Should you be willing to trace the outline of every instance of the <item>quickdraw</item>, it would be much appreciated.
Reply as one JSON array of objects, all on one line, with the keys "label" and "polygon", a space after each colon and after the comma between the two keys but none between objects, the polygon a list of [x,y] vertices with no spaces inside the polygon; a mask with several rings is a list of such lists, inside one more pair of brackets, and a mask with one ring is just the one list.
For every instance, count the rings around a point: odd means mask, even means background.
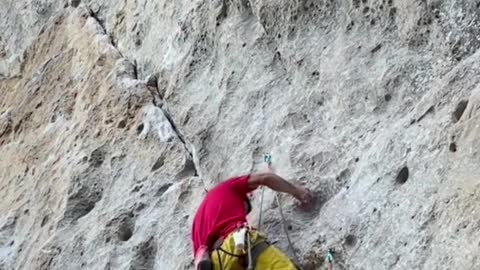
[{"label": "quickdraw", "polygon": [[329,270],[333,270],[334,255],[335,251],[333,248],[329,248],[326,255],[326,260],[329,264]]}]

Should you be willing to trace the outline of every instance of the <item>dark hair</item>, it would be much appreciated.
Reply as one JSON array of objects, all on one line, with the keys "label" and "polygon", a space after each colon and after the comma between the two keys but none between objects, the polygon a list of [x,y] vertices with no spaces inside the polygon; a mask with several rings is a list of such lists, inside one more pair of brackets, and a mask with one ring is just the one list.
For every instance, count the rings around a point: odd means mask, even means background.
[{"label": "dark hair", "polygon": [[252,208],[252,206],[249,198],[247,196],[245,200],[245,201],[247,205],[246,213],[249,214],[251,212]]}]

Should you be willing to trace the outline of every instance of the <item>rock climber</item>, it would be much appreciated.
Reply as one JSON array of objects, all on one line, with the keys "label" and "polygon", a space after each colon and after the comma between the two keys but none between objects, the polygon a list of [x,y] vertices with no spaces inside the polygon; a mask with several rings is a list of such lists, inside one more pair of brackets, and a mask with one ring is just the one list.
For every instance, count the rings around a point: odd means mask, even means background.
[{"label": "rock climber", "polygon": [[[274,246],[268,243],[266,238],[247,224],[247,215],[251,209],[249,194],[260,186],[265,186],[275,191],[289,194],[305,205],[310,203],[313,197],[309,190],[299,185],[292,184],[274,173],[263,173],[240,176],[231,178],[217,185],[208,192],[198,209],[193,221],[191,238],[193,243],[196,270],[242,270],[246,269],[248,258],[251,258],[253,269],[270,270],[296,270],[294,263],[282,252]],[[247,234],[251,244],[250,257],[247,250],[238,250],[235,246],[234,235],[247,226]]]}]

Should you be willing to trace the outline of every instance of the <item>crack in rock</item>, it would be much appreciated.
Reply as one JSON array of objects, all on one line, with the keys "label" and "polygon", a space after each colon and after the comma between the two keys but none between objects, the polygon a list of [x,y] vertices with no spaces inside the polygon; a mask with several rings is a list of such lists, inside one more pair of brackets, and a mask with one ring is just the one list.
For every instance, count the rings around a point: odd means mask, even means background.
[{"label": "crack in rock", "polygon": [[[90,7],[86,7],[88,14],[91,17],[95,20],[102,29],[104,32],[104,33],[108,38],[110,42],[113,46],[123,58],[125,58],[121,52],[118,48],[112,36],[108,33],[107,29],[102,21],[98,16]],[[135,74],[137,73],[136,70],[136,63],[134,63],[135,69]]]},{"label": "crack in rock", "polygon": [[[152,96],[152,101],[155,107],[159,108],[164,114],[167,120],[170,124],[174,132],[183,145],[187,153],[186,170],[191,168],[194,172],[194,176],[199,176],[199,167],[198,162],[196,159],[195,150],[193,146],[190,142],[187,142],[184,136],[180,131],[174,121],[171,115],[164,106],[165,102],[162,98],[159,91],[157,81],[156,83],[157,76],[153,76],[147,79],[146,85],[148,89],[152,88],[155,89],[155,94],[154,92],[150,92]],[[118,48],[113,39],[111,35],[109,35],[107,30],[103,22],[93,10],[88,6],[87,9],[89,16],[93,18],[103,30],[105,35],[108,36],[110,42],[117,51],[118,51],[122,58],[126,59]],[[132,63],[134,69],[134,73],[133,77],[138,80],[138,67],[135,59]],[[163,102],[157,102],[157,98]],[[155,81],[155,83],[151,82]]]},{"label": "crack in rock", "polygon": [[[199,168],[198,161],[196,158],[195,150],[192,144],[186,140],[184,135],[180,131],[172,117],[170,112],[165,108],[165,101],[155,95],[154,92],[150,92],[152,95],[152,101],[153,105],[161,110],[169,123],[172,129],[176,136],[180,141],[183,145],[187,153],[187,159],[185,167],[185,170],[194,170],[194,176],[200,176],[199,172]],[[157,98],[163,102],[156,102]],[[157,87],[156,93],[159,95],[158,89]],[[153,88],[151,84],[150,83],[150,87]]]}]

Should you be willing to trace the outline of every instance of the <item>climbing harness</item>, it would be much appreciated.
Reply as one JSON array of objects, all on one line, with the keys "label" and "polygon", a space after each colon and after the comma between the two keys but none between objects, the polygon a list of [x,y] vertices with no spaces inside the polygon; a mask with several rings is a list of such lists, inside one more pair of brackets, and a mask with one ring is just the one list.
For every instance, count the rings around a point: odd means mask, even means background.
[{"label": "climbing harness", "polygon": [[226,250],[221,247],[225,239],[219,238],[215,243],[213,247],[213,251],[216,251],[220,270],[224,270],[224,267],[220,254],[221,251],[227,255],[238,258],[240,260],[244,260],[243,262],[247,261],[247,265],[243,264],[246,270],[253,270],[259,257],[271,244],[265,239],[258,240],[258,234],[255,243],[252,243],[251,234],[250,232],[255,230],[246,223],[239,227],[239,228],[232,236],[234,239],[235,246],[235,250],[243,250],[244,254],[236,254]]},{"label": "climbing harness", "polygon": [[[295,260],[298,267],[302,270],[302,268],[299,263],[300,261],[295,250],[293,245],[291,241],[290,235],[287,228],[286,219],[283,212],[280,200],[278,194],[275,194],[275,198],[277,203],[280,215],[282,220],[283,228],[285,232],[289,246],[289,247],[292,251]],[[274,172],[272,166],[272,155],[268,153],[267,153],[265,154],[264,155],[264,161],[267,165],[268,167],[268,171],[273,173]],[[261,219],[263,200],[263,189],[262,191],[261,200],[260,204],[259,223],[259,229],[261,224]]]}]

